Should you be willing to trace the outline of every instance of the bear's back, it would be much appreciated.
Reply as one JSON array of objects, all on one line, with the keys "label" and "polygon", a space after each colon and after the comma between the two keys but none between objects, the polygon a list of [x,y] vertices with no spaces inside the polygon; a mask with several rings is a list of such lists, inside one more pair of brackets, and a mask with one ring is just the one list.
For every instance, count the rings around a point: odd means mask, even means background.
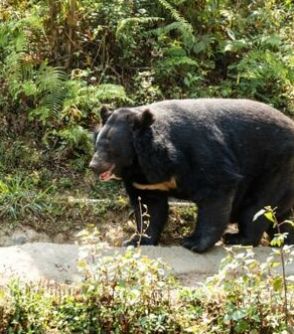
[{"label": "bear's back", "polygon": [[216,119],[217,118],[234,118],[236,117],[240,120],[254,120],[264,122],[273,122],[287,124],[294,127],[293,121],[291,120],[278,110],[270,106],[260,102],[246,99],[233,99],[211,98],[199,98],[199,99],[167,100],[150,104],[140,108],[150,108],[154,114],[161,118],[164,117],[170,117],[178,115],[187,115],[192,116],[200,120],[207,117]]},{"label": "bear's back", "polygon": [[157,122],[165,127],[170,127],[175,128],[179,127],[183,128],[183,124],[186,124],[186,128],[195,127],[199,130],[208,131],[214,127],[218,127],[221,131],[223,130],[227,133],[238,131],[238,137],[242,136],[242,132],[245,137],[263,134],[263,136],[293,136],[293,146],[294,144],[294,123],[292,120],[276,109],[263,103],[246,99],[231,99],[209,98],[202,98],[198,99],[167,100],[140,107],[140,109],[149,108],[154,115]]},{"label": "bear's back", "polygon": [[289,118],[274,108],[263,103],[245,99],[232,99],[205,98],[201,99],[167,100],[140,107],[144,110],[148,107],[155,116],[154,129],[157,129],[157,133],[162,133],[178,147],[185,151],[192,153],[194,147],[197,146],[203,152],[206,148],[205,143],[213,141],[224,142],[226,146],[230,148],[240,160],[249,159],[258,163],[259,159],[265,159],[268,157],[280,159],[282,156],[289,155],[294,157],[294,122]]}]

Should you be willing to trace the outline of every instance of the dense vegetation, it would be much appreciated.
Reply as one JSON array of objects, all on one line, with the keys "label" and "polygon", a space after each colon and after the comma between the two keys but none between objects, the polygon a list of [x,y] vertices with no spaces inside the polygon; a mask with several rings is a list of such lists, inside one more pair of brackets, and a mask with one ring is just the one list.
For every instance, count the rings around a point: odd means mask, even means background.
[{"label": "dense vegetation", "polygon": [[[91,131],[99,121],[98,109],[104,104],[114,108],[123,105],[137,105],[167,98],[208,97],[246,97],[270,103],[290,116],[294,114],[294,4],[292,0],[79,0],[0,0],[0,237],[5,228],[11,229],[18,225],[28,225],[52,235],[80,230],[83,224],[107,221],[107,230],[112,230],[114,219],[121,220],[121,209],[128,206],[120,185],[113,183],[98,185],[87,167],[92,151]],[[79,286],[71,288],[43,283],[39,286],[21,286],[17,281],[0,290],[0,333],[260,333],[287,333],[286,317],[282,295],[283,284],[282,277],[271,275],[276,262],[271,258],[264,264],[257,263],[249,251],[241,256],[230,254],[219,276],[203,287],[194,291],[176,287],[163,265],[130,252],[115,259],[104,259],[92,274],[86,273],[85,281]],[[182,233],[178,229],[188,229],[184,221],[194,220],[195,211],[186,207],[181,213],[175,211],[171,219],[177,221],[176,228],[165,234],[166,238]],[[97,204],[74,201],[74,197],[95,197],[102,201]],[[289,306],[289,320],[294,318],[293,301]],[[289,298],[293,298],[293,282],[289,281]],[[124,221],[128,220],[128,213],[124,210]],[[87,271],[88,263],[83,263],[83,270]],[[116,236],[121,224],[115,226]],[[237,273],[237,268],[243,268],[243,272]]]},{"label": "dense vegetation", "polygon": [[51,171],[64,168],[73,172],[83,173],[88,162],[91,145],[88,132],[99,119],[97,111],[103,102],[112,106],[141,104],[160,99],[208,96],[237,97],[246,97],[268,102],[288,114],[294,113],[294,77],[293,32],[294,6],[291,0],[258,0],[252,1],[214,0],[191,1],[187,0],[126,1],[118,0],[70,0],[62,1],[40,0],[8,0],[0,3],[0,77],[1,89],[0,104],[2,136],[7,136],[7,142],[0,141],[1,173],[12,173],[15,168],[39,172],[44,163]]},{"label": "dense vegetation", "polygon": [[[294,114],[294,47],[293,32],[294,6],[292,0],[256,0],[252,1],[218,0],[193,1],[189,0],[64,0],[9,0],[0,2],[0,112],[1,118],[0,137],[0,217],[7,222],[42,220],[43,224],[58,220],[70,211],[64,198],[68,194],[81,197],[86,196],[104,198],[117,194],[117,186],[97,186],[87,167],[92,150],[91,131],[99,119],[98,110],[103,103],[112,107],[141,104],[161,99],[209,96],[236,97],[247,97],[270,103],[287,114]],[[80,220],[90,216],[87,211]]]},{"label": "dense vegetation", "polygon": [[73,333],[88,334],[105,333],[138,334],[169,333],[178,334],[182,333],[235,334],[239,333],[250,334],[286,334],[291,332],[294,316],[294,289],[293,282],[288,282],[289,291],[288,296],[290,301],[286,319],[283,298],[281,298],[283,287],[281,277],[273,275],[273,271],[277,264],[273,256],[266,262],[261,264],[255,259],[252,251],[248,249],[244,253],[230,251],[223,263],[219,274],[196,289],[186,289],[178,286],[166,267],[159,261],[151,260],[130,249],[123,255],[119,255],[115,258],[105,258],[91,265],[81,261],[81,267],[85,273],[85,281],[75,287],[61,286],[53,283],[43,282],[36,286],[29,284],[22,287],[18,281],[11,282],[8,288],[0,290],[0,333],[36,334],[55,333]]}]

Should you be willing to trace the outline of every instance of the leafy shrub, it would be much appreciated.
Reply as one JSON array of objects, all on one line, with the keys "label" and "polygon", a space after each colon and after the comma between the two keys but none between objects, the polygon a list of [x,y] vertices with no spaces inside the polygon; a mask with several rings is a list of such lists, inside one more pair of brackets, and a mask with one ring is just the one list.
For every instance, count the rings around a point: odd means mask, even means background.
[{"label": "leafy shrub", "polygon": [[103,258],[96,267],[87,272],[87,276],[84,282],[78,287],[72,289],[44,283],[35,286],[27,285],[23,288],[16,281],[9,285],[7,290],[1,290],[0,301],[6,300],[5,308],[0,302],[0,333],[45,333],[49,330],[55,330],[59,333],[101,333],[106,332],[135,333],[152,333],[171,332],[176,333],[178,326],[171,316],[172,310],[170,294],[173,284],[171,279],[162,263],[142,256],[137,252],[129,250],[125,254],[112,258]]},{"label": "leafy shrub", "polygon": [[[0,140],[0,175],[7,175],[12,173],[16,170],[21,171],[30,171],[41,166],[42,162],[42,158],[41,153],[33,143],[26,143],[25,141],[19,140],[15,138],[8,140],[10,141]],[[10,143],[13,139],[13,145]]]},{"label": "leafy shrub", "polygon": [[[288,333],[285,318],[285,312],[284,308],[282,276],[276,274],[275,270],[279,265],[275,252],[265,261],[261,263],[256,259],[251,247],[245,248],[239,248],[227,249],[228,255],[222,262],[219,273],[214,277],[207,280],[206,285],[200,289],[190,290],[183,290],[182,295],[182,303],[183,307],[187,305],[185,317],[191,320],[190,329],[191,332],[203,331],[210,334],[225,333]],[[289,318],[290,320],[289,327],[293,326],[293,317],[294,313],[293,305],[289,302]],[[294,298],[293,294],[294,290],[293,282],[289,278],[288,282],[289,288],[289,301]],[[289,249],[287,262],[293,261],[293,250]]]},{"label": "leafy shrub", "polygon": [[127,96],[122,86],[113,84],[102,84],[95,82],[94,75],[89,78],[95,84],[85,81],[88,77],[87,71],[76,69],[72,71],[71,78],[59,67],[49,65],[46,56],[48,41],[45,34],[46,19],[39,16],[46,6],[41,7],[28,5],[27,12],[18,13],[21,18],[17,18],[17,13],[9,12],[0,28],[0,48],[1,52],[0,61],[2,65],[0,71],[0,80],[3,89],[0,99],[0,105],[1,111],[4,115],[4,123],[10,134],[19,135],[31,130],[39,141],[46,145],[51,150],[57,150],[57,156],[58,160],[73,159],[82,155],[84,162],[91,149],[91,140],[85,128],[91,128],[99,119],[97,110],[102,103],[131,104],[132,102]]},{"label": "leafy shrub", "polygon": [[34,174],[26,178],[9,176],[0,180],[0,219],[3,220],[14,221],[22,217],[34,215],[36,217],[44,215],[50,211],[51,206],[51,202],[48,198],[48,193],[50,189],[46,191],[36,191],[35,187],[39,177],[34,178]]},{"label": "leafy shrub", "polygon": [[0,107],[4,117],[4,127],[12,133],[30,132],[29,136],[38,138],[41,147],[51,153],[48,158],[59,163],[72,160],[79,173],[86,166],[90,153],[90,140],[86,134],[99,119],[97,112],[102,103],[116,106],[148,103],[158,99],[208,96],[247,97],[270,103],[288,113],[294,111],[292,22],[294,10],[292,2],[268,1],[261,0],[238,2],[230,1],[204,1],[176,0],[136,1],[104,0],[44,1],[34,2],[24,1],[8,2],[1,7],[0,14],[2,21],[0,28],[0,80],[1,86]]},{"label": "leafy shrub", "polygon": [[[106,332],[131,333],[200,333],[205,332],[210,334],[227,333],[287,333],[282,294],[282,277],[276,274],[277,262],[273,255],[261,264],[256,260],[251,249],[228,250],[228,255],[223,261],[219,274],[209,279],[205,284],[193,289],[184,288],[176,285],[165,265],[159,261],[151,260],[141,255],[139,251],[129,249],[123,254],[118,254],[113,257],[99,257],[92,261],[102,251],[93,246],[84,253],[86,260],[79,264],[85,275],[84,281],[76,287],[65,286],[47,282],[42,282],[36,285],[29,284],[22,286],[15,280],[8,287],[0,289],[0,333],[102,333]],[[294,283],[289,279],[288,301],[293,299]],[[289,327],[293,326],[293,304],[289,303]],[[293,256],[293,252],[288,254],[288,260]]]},{"label": "leafy shrub", "polygon": [[172,286],[171,279],[166,273],[166,269],[160,262],[149,259],[132,250],[128,250],[124,254],[111,257],[104,257],[89,266],[86,262],[79,263],[85,272],[87,277],[80,290],[78,296],[66,298],[56,311],[58,329],[65,333],[69,332],[92,333],[117,331],[123,333],[151,333],[176,331],[177,326],[170,316],[171,308],[170,290]]},{"label": "leafy shrub", "polygon": [[46,329],[53,309],[54,298],[45,292],[48,286],[40,284],[35,288],[30,285],[22,286],[18,280],[12,280],[9,285],[9,293],[4,297],[8,303],[8,308],[9,312],[7,312],[7,305],[3,310],[4,322],[1,322],[0,327],[0,333],[17,333],[21,334],[28,333],[37,334],[46,333]]}]

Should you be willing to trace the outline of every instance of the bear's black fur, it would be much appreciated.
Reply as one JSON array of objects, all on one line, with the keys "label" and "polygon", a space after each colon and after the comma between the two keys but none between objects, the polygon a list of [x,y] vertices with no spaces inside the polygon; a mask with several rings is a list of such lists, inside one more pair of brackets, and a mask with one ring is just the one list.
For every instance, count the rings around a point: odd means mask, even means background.
[{"label": "bear's black fur", "polygon": [[[104,180],[114,175],[121,177],[136,213],[138,222],[138,196],[148,207],[150,222],[147,232],[150,238],[142,237],[141,244],[156,245],[168,216],[168,196],[194,201],[198,206],[198,222],[192,235],[184,239],[183,246],[197,252],[202,252],[213,246],[222,236],[229,222],[238,222],[239,234],[225,234],[224,241],[230,244],[257,245],[266,230],[272,237],[274,232],[265,218],[261,216],[257,221],[253,221],[254,215],[265,206],[277,207],[277,218],[282,221],[290,215],[294,201],[294,122],[275,109],[262,103],[247,100],[229,99],[191,99],[189,100],[169,100],[133,108],[120,108],[111,113],[104,108],[101,114],[102,126],[96,141],[96,151],[90,165]],[[176,181],[176,187],[164,190],[139,189],[137,185],[150,185],[167,183],[172,179]],[[284,224],[281,230],[289,232],[287,242],[294,243],[294,232]],[[137,244],[135,238],[128,243]]]}]

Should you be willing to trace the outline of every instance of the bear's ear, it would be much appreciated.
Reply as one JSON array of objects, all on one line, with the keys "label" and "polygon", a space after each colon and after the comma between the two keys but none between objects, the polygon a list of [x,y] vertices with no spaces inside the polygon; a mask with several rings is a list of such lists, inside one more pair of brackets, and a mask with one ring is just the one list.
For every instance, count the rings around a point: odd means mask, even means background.
[{"label": "bear's ear", "polygon": [[136,115],[134,122],[134,128],[146,128],[150,127],[153,123],[155,119],[154,120],[154,116],[152,113],[149,109],[145,109],[143,112]]},{"label": "bear's ear", "polygon": [[102,125],[104,125],[112,113],[113,112],[109,110],[106,106],[102,106],[102,108],[100,110],[100,117],[102,121]]}]

